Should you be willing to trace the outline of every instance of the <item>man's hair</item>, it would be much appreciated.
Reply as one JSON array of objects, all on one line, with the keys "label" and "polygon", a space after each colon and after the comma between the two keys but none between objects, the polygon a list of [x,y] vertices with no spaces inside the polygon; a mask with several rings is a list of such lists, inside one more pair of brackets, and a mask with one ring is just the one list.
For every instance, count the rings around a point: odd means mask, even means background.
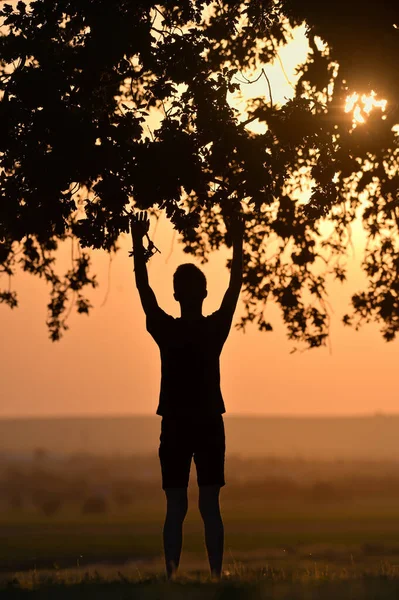
[{"label": "man's hair", "polygon": [[193,263],[185,263],[178,266],[173,276],[173,284],[175,293],[184,292],[187,288],[191,288],[193,287],[201,291],[205,291],[207,287],[207,282],[205,274]]}]

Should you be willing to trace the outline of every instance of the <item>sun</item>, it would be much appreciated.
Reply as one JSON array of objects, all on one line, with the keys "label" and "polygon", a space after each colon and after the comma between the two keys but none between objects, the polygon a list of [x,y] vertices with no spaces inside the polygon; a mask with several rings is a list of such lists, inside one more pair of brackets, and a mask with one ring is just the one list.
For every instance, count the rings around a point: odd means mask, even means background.
[{"label": "sun", "polygon": [[367,115],[369,115],[372,109],[377,108],[381,109],[382,113],[386,111],[387,101],[383,99],[378,101],[376,98],[377,94],[373,91],[368,95],[364,94],[361,96],[356,92],[346,98],[345,111],[346,113],[353,112],[353,126],[355,127],[359,124],[365,123]]}]

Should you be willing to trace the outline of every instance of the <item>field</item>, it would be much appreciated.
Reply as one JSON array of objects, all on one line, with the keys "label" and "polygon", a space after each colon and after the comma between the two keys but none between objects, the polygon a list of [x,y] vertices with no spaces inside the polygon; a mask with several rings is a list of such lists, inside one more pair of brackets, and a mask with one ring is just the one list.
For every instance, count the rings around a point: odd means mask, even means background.
[{"label": "field", "polygon": [[217,585],[209,581],[201,524],[193,502],[185,523],[184,544],[179,581],[165,584],[162,554],[162,506],[142,507],[101,516],[93,515],[83,517],[72,512],[61,512],[50,519],[33,514],[2,513],[0,552],[2,598],[149,598],[201,598],[313,598],[396,598],[399,591],[399,508],[387,502],[372,506],[365,502],[356,506],[297,506],[295,512],[289,505],[277,507],[252,498],[249,502],[250,510],[243,507],[226,507],[224,514],[226,537],[223,581]]},{"label": "field", "polygon": [[189,483],[189,510],[184,527],[184,544],[179,577],[176,582],[165,582],[162,548],[162,530],[164,514],[164,496],[156,477],[140,481],[132,470],[132,463],[124,464],[118,459],[82,459],[62,463],[38,456],[35,463],[3,465],[0,493],[0,598],[9,598],[86,598],[140,599],[203,598],[221,599],[252,598],[317,600],[396,599],[399,595],[399,473],[396,464],[334,463],[265,460],[263,466],[256,462],[230,461],[226,486],[220,495],[225,528],[225,551],[223,579],[218,585],[209,580],[202,525],[197,508],[198,492],[194,476]]},{"label": "field", "polygon": [[46,574],[41,577],[34,575],[21,580],[14,579],[1,591],[2,598],[13,599],[26,598],[30,600],[39,599],[117,599],[157,600],[161,599],[224,600],[252,599],[257,600],[352,600],[393,600],[398,597],[399,581],[397,574],[383,564],[377,572],[359,574],[346,571],[342,573],[318,569],[301,571],[295,571],[267,568],[255,570],[247,570],[238,565],[233,573],[225,576],[220,583],[212,583],[200,574],[182,575],[177,582],[166,582],[163,577],[158,575],[124,574],[120,572],[114,575],[104,574],[98,572],[50,576]]}]

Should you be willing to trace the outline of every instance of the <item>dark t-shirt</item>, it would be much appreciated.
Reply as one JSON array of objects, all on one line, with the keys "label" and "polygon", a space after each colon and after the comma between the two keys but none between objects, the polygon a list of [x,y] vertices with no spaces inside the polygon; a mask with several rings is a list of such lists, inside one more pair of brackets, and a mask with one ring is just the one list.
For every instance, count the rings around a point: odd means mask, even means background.
[{"label": "dark t-shirt", "polygon": [[219,359],[222,348],[231,328],[232,314],[219,310],[206,317],[202,316],[197,319],[186,320],[172,317],[159,308],[155,313],[147,316],[146,322],[147,330],[152,336],[160,348],[161,362],[161,383],[159,403],[156,413],[163,416],[202,416],[220,414],[226,412],[220,386],[220,370]]}]

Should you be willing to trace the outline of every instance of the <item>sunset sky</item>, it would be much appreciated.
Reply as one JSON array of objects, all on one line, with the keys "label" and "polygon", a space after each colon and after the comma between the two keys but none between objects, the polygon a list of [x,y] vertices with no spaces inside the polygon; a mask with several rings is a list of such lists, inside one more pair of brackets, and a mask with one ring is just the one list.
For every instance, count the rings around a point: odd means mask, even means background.
[{"label": "sunset sky", "polygon": [[[89,317],[71,314],[70,329],[59,343],[49,342],[45,325],[47,290],[44,282],[22,273],[15,278],[15,286],[20,295],[20,308],[13,310],[0,305],[0,318],[3,342],[1,346],[2,388],[1,416],[146,413],[155,413],[160,385],[160,363],[158,347],[145,329],[145,318],[134,282],[131,260],[127,254],[131,244],[127,237],[123,241],[121,252],[112,261],[110,290],[106,303],[102,306],[107,287],[108,257],[97,250],[93,264],[101,285],[92,294],[94,309]],[[276,331],[267,334],[258,332],[254,325],[248,325],[246,333],[232,329],[221,356],[221,380],[226,409],[230,413],[291,414],[363,414],[377,411],[397,412],[396,372],[397,364],[397,342],[384,343],[376,326],[367,326],[358,333],[341,325],[339,321],[351,292],[357,285],[334,284],[331,289],[332,316],[331,347],[291,354],[292,344],[286,339],[284,327],[276,309],[269,310]],[[165,262],[171,246],[173,230],[163,216],[154,239],[162,254],[154,255],[149,264],[149,278],[161,307],[174,316],[179,316],[179,306],[172,296],[172,276],[177,265],[188,259],[177,243],[169,260]],[[207,276],[209,294],[204,303],[204,315],[218,309],[228,282],[228,271],[224,265],[228,250],[214,255],[208,264],[200,266]],[[233,323],[237,322],[242,309],[240,300]],[[353,280],[360,280],[353,261]]]},{"label": "sunset sky", "polygon": [[[146,331],[144,315],[134,281],[132,259],[127,256],[132,242],[125,236],[120,239],[121,250],[112,260],[109,292],[106,300],[109,259],[105,252],[93,252],[93,272],[97,273],[100,285],[90,296],[94,307],[89,317],[70,314],[69,329],[59,343],[51,343],[45,323],[48,292],[45,283],[24,273],[18,273],[12,287],[18,291],[20,308],[12,310],[0,304],[1,346],[1,391],[0,416],[155,414],[160,386],[160,361],[158,347]],[[364,282],[359,266],[363,240],[360,226],[354,228],[355,255],[350,258],[349,282],[344,285],[337,283],[330,285],[330,301],[333,308],[330,347],[292,354],[293,344],[287,340],[284,327],[277,308],[271,305],[269,316],[275,330],[270,333],[259,333],[254,325],[248,325],[245,333],[233,329],[243,311],[242,300],[239,301],[231,332],[221,355],[221,385],[227,412],[246,414],[317,415],[388,413],[398,412],[396,389],[397,342],[385,343],[376,325],[365,326],[359,333],[339,323],[348,306],[351,294],[359,290]],[[155,220],[151,221],[150,236],[160,250],[149,262],[149,279],[161,307],[173,316],[180,316],[178,303],[173,299],[172,276],[180,262],[196,262],[208,279],[208,296],[204,303],[204,315],[218,309],[230,277],[225,263],[231,251],[224,249],[213,255],[209,263],[202,265],[183,252],[176,238],[171,255],[173,228],[163,215],[154,236]],[[281,57],[289,80],[293,80],[295,63],[303,60],[306,54],[306,45],[301,31],[291,47],[281,50]],[[267,68],[275,99],[289,97],[293,91],[279,65]],[[68,268],[70,259],[69,246],[60,251],[59,263],[61,273]],[[263,81],[263,88],[251,89],[251,94],[267,93],[267,86]]]}]

